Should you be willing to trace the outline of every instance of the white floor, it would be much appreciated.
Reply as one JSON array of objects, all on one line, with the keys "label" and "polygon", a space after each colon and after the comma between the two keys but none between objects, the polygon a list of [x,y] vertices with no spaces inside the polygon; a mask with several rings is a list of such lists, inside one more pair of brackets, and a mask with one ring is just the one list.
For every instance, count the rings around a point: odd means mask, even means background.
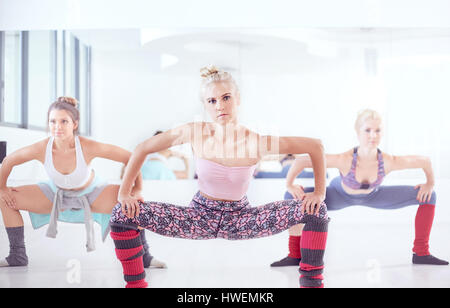
[{"label": "white floor", "polygon": [[[330,288],[347,287],[375,288],[380,287],[450,287],[450,266],[411,265],[411,251],[414,234],[413,224],[416,206],[392,211],[384,211],[358,207],[354,207],[330,213],[332,220],[329,226],[329,234],[325,259],[325,286]],[[167,269],[147,269],[147,279],[151,288],[167,287],[186,288],[291,288],[298,287],[298,272],[295,267],[283,268],[271,268],[268,264],[287,255],[287,231],[269,238],[233,242],[222,240],[197,241],[165,238],[147,231],[147,236],[153,255],[169,264]],[[109,237],[105,243],[100,242],[100,230],[96,225],[97,250],[88,254],[85,249],[85,226],[59,223],[57,239],[45,238],[46,227],[34,231],[27,223],[25,227],[27,251],[31,262],[27,268],[0,268],[0,287],[101,287],[112,288],[124,286],[120,263],[115,258],[113,242]],[[443,196],[438,193],[439,203],[431,237],[431,251],[435,256],[450,260],[450,225],[449,214],[450,196]],[[0,231],[0,257],[8,254],[8,242],[3,226]]]}]

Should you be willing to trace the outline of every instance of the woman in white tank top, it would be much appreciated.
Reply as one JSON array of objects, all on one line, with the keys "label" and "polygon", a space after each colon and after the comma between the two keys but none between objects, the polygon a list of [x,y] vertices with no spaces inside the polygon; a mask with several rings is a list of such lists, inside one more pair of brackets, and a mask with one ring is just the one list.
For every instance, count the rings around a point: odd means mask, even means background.
[{"label": "woman in white tank top", "polygon": [[[132,153],[116,146],[102,143],[78,136],[79,114],[76,100],[69,97],[61,97],[50,106],[48,113],[48,121],[51,137],[45,139],[29,146],[20,149],[12,153],[5,158],[0,169],[0,206],[4,223],[10,243],[10,255],[5,259],[0,259],[0,266],[24,266],[28,264],[24,241],[24,222],[19,210],[29,211],[31,219],[33,214],[51,214],[57,218],[59,213],[55,214],[56,200],[61,196],[60,203],[71,203],[69,204],[58,204],[60,208],[70,208],[82,198],[88,206],[84,208],[88,211],[110,215],[113,207],[117,204],[119,185],[99,185],[94,172],[90,166],[91,161],[97,157],[103,158],[127,164]],[[7,180],[14,166],[22,164],[32,160],[38,160],[43,164],[51,181],[47,183],[41,183],[37,185],[28,185],[16,187],[6,187]],[[136,179],[132,189],[132,194],[141,200],[142,177],[139,175]],[[153,265],[164,268],[164,264],[154,259],[148,253],[149,259],[148,266]],[[137,207],[130,205],[127,209],[130,216],[138,215]]]}]

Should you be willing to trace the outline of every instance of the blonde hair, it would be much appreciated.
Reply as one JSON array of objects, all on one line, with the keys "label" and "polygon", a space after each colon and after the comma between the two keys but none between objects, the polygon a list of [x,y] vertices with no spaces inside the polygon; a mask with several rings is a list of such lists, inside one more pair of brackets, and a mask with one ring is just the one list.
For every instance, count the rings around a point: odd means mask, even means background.
[{"label": "blonde hair", "polygon": [[382,118],[380,114],[376,111],[371,109],[365,109],[358,112],[357,118],[355,122],[355,126],[354,126],[356,131],[360,131],[359,130],[364,122],[368,119],[377,119],[382,120]]},{"label": "blonde hair", "polygon": [[210,84],[216,82],[230,82],[239,96],[239,89],[236,82],[230,73],[222,70],[213,65],[209,65],[200,69],[201,82],[200,93],[200,100],[203,101],[205,88]]}]

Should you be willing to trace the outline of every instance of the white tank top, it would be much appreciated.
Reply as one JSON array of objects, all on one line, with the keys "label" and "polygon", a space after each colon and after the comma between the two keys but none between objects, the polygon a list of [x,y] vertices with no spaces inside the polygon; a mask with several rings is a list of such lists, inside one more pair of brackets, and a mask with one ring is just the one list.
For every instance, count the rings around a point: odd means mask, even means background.
[{"label": "white tank top", "polygon": [[85,185],[89,180],[92,172],[92,168],[86,164],[78,136],[75,136],[76,164],[76,169],[71,173],[66,175],[59,172],[55,169],[53,162],[52,148],[54,139],[54,137],[50,137],[49,141],[47,145],[45,158],[44,167],[49,177],[54,183],[58,187],[64,189],[72,189],[81,187]]}]

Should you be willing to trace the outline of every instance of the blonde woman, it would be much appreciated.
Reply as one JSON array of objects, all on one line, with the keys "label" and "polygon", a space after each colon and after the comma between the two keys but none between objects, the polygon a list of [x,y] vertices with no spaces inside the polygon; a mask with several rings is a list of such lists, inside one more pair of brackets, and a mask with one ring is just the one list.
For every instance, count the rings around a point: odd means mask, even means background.
[{"label": "blonde woman", "polygon": [[[332,180],[326,191],[326,197],[325,201],[329,210],[339,210],[354,205],[359,205],[382,209],[396,209],[408,206],[419,205],[415,220],[415,237],[412,262],[416,264],[449,265],[447,261],[440,260],[429,253],[429,239],[434,216],[436,200],[436,194],[433,189],[434,185],[434,177],[430,158],[421,156],[395,156],[379,151],[378,146],[383,134],[382,117],[375,111],[368,109],[359,113],[355,124],[355,128],[360,145],[341,154],[326,154],[326,160],[327,168],[338,168],[340,176]],[[309,157],[297,157],[286,178],[287,191],[284,199],[296,199],[301,200],[315,190],[311,187],[305,188],[294,184],[295,178],[303,169],[312,166]],[[392,171],[417,168],[422,169],[426,177],[426,183],[413,186],[385,186],[381,185],[385,176]],[[298,265],[302,258],[301,242],[302,234],[302,225],[289,228],[289,253],[287,257],[271,264],[271,266],[285,266]]]},{"label": "blonde woman", "polygon": [[[10,252],[8,257],[0,262],[0,266],[28,266],[28,257],[26,253],[24,238],[24,224],[20,210],[29,212],[33,227],[37,228],[49,223],[47,235],[54,238],[57,232],[56,225],[58,220],[68,222],[86,222],[87,238],[87,251],[95,250],[91,217],[100,224],[106,233],[110,214],[117,201],[119,185],[107,185],[100,180],[90,166],[91,161],[97,157],[103,158],[127,164],[132,153],[116,146],[102,143],[79,136],[78,132],[80,117],[77,107],[78,102],[74,98],[66,97],[61,97],[51,104],[47,113],[50,137],[29,146],[20,149],[12,153],[5,158],[0,169],[0,206],[10,245]],[[36,160],[42,163],[51,181],[34,185],[7,187],[7,180],[14,166],[19,165],[32,160]],[[142,177],[138,175],[132,185],[131,195],[141,200]],[[152,258],[147,249],[144,255],[145,265],[165,266]],[[142,241],[146,243],[143,232]]]},{"label": "blonde woman", "polygon": [[[230,74],[214,67],[209,67],[202,70],[201,101],[213,122],[189,123],[150,138],[137,146],[128,163],[119,193],[119,203],[114,209],[111,218],[111,235],[116,246],[116,256],[122,262],[126,287],[146,287],[145,274],[142,264],[142,244],[139,237],[139,228],[145,228],[160,235],[190,239],[207,239],[222,238],[230,240],[240,240],[273,235],[299,223],[305,223],[305,230],[309,230],[309,237],[304,238],[304,247],[316,247],[315,252],[306,256],[300,266],[300,286],[305,287],[322,287],[323,257],[326,243],[328,220],[326,206],[323,202],[325,187],[325,169],[323,148],[319,140],[300,137],[287,137],[261,136],[241,125],[238,120],[238,109],[241,103],[238,87]],[[188,207],[153,201],[141,202],[132,195],[132,186],[147,155],[183,143],[191,143],[196,162],[199,190]],[[302,201],[296,200],[277,201],[258,207],[251,207],[245,195],[256,166],[263,156],[270,154],[287,154],[290,153],[308,153],[311,157],[313,168],[316,174],[315,182],[317,189]],[[139,208],[139,215],[128,215],[122,208]]]}]

